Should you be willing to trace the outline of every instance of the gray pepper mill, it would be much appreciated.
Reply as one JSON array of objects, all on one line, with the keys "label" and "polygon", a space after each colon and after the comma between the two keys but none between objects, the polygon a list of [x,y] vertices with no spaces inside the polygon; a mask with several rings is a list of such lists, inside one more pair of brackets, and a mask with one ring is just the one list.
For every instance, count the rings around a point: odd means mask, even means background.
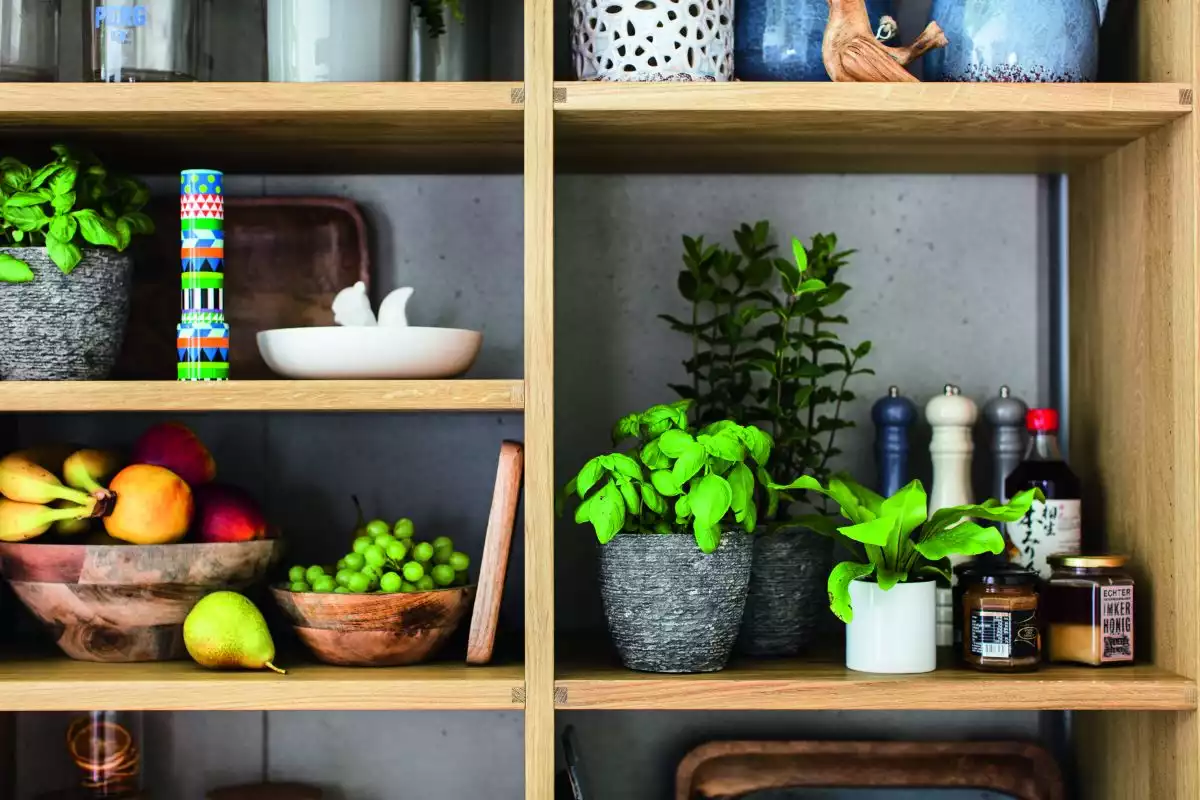
[{"label": "gray pepper mill", "polygon": [[1025,442],[1025,423],[1028,407],[1023,401],[1011,395],[1008,385],[1002,385],[997,396],[993,398],[983,407],[983,415],[992,429],[991,449],[992,453],[992,486],[991,495],[1002,502],[1006,502],[1005,479],[1019,464],[1024,454]]}]

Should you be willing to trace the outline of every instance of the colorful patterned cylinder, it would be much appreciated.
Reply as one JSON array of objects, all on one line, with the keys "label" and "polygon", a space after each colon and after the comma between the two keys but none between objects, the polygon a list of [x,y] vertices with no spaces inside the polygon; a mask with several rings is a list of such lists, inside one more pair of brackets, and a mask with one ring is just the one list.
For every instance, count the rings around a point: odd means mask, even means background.
[{"label": "colorful patterned cylinder", "polygon": [[182,381],[225,380],[229,378],[229,330],[224,317],[224,286],[223,173],[212,170],[186,170],[181,173],[181,321],[177,330],[178,378]]}]

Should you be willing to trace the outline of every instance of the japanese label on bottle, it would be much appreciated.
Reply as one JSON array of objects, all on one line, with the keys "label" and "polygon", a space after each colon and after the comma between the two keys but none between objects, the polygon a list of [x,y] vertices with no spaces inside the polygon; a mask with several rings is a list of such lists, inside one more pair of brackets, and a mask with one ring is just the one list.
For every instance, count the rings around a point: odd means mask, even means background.
[{"label": "japanese label on bottle", "polygon": [[1132,661],[1134,657],[1133,585],[1128,585],[1100,586],[1101,663],[1124,661]]},{"label": "japanese label on bottle", "polygon": [[1050,578],[1052,571],[1047,562],[1048,557],[1057,554],[1077,554],[1081,552],[1082,527],[1081,522],[1081,502],[1077,500],[1048,500],[1033,502],[1029,511],[1020,521],[1007,524],[1006,529],[1010,540],[1020,551],[1019,562],[1028,569],[1036,570],[1044,581]]},{"label": "japanese label on bottle", "polygon": [[1010,658],[1015,659],[1036,658],[1038,653],[1038,628],[1037,611],[985,611],[976,608],[971,610],[971,653],[982,658]]}]

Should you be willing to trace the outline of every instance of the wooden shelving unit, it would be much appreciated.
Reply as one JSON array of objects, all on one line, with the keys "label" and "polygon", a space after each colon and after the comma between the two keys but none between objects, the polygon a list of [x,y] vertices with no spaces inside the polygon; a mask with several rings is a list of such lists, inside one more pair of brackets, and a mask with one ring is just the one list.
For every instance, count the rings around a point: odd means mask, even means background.
[{"label": "wooden shelving unit", "polygon": [[303,661],[295,664],[286,655],[278,660],[288,671],[287,676],[268,672],[207,672],[188,662],[110,664],[70,661],[53,654],[40,657],[6,658],[0,663],[0,707],[7,711],[74,711],[80,709],[205,710],[228,711],[263,710],[516,710],[524,705],[523,671],[519,664],[473,667],[458,663],[434,663],[402,668],[360,669],[335,667]]},{"label": "wooden shelving unit", "polygon": [[41,382],[0,382],[0,408],[13,412],[112,412],[135,411],[158,412],[278,411],[340,412],[361,411],[521,411],[524,405],[524,383],[520,380],[358,381],[233,381],[218,383],[182,383],[163,381]]},{"label": "wooden shelving unit", "polygon": [[[67,137],[92,143],[151,172],[217,158],[233,172],[523,172],[525,375],[520,381],[241,383],[196,388],[164,383],[0,385],[1,411],[523,411],[527,461],[525,503],[525,647],[523,665],[474,670],[446,665],[379,671],[300,666],[288,677],[203,672],[188,665],[114,666],[0,658],[0,708],[11,711],[86,707],[205,708],[524,708],[526,798],[548,800],[554,796],[555,714],[558,709],[1072,709],[1082,796],[1091,800],[1194,798],[1200,793],[1200,715],[1196,713],[1200,654],[1200,408],[1200,132],[1193,101],[1200,84],[1200,7],[1180,0],[1140,0],[1131,83],[1066,86],[733,84],[607,85],[553,82],[554,25],[552,0],[525,0],[525,84],[0,85],[0,141],[24,146]],[[851,674],[835,663],[806,662],[742,665],[712,676],[651,676],[556,654],[554,636],[554,283],[578,265],[553,266],[555,171],[774,172],[805,171],[1068,172],[1070,177],[1071,458],[1096,496],[1087,516],[1104,520],[1111,548],[1135,555],[1141,616],[1137,647],[1148,663],[1112,672],[1055,667],[1027,676],[985,676],[947,668],[925,676],[885,677]]]}]

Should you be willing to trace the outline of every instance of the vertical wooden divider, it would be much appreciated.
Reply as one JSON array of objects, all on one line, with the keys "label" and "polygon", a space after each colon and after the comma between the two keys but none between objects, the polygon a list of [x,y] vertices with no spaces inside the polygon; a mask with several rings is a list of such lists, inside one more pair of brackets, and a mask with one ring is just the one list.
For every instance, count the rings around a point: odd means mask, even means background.
[{"label": "vertical wooden divider", "polygon": [[525,315],[524,348],[526,467],[525,490],[525,588],[526,610],[525,641],[525,795],[528,800],[553,800],[555,779],[554,658],[554,399],[553,394],[554,360],[553,190],[554,186],[553,95],[553,0],[524,0],[524,311]]}]

